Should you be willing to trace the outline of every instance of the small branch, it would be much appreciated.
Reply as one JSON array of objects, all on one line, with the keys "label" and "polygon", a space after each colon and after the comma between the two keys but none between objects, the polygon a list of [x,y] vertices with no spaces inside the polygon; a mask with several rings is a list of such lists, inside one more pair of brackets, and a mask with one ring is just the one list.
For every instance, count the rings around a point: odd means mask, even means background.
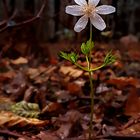
[{"label": "small branch", "polygon": [[0,22],[0,27],[3,27],[7,22],[8,21],[4,20]]},{"label": "small branch", "polygon": [[[18,27],[32,22],[40,18],[42,13],[44,10],[46,6],[46,0],[43,0],[42,6],[41,7],[39,11],[36,16],[32,17],[32,18],[19,23],[14,24],[16,25],[11,25],[11,26],[7,23],[12,19],[13,19],[14,16],[15,18],[15,12],[17,11],[15,11],[11,17],[9,18],[1,25],[0,23],[0,27],[1,26],[3,27],[0,29],[0,32],[2,32],[9,28]],[[3,25],[6,24],[4,27],[2,26]],[[4,1],[6,0],[2,0]]]},{"label": "small branch", "polygon": [[82,66],[77,63],[74,63],[76,66],[83,70],[87,72],[89,72],[88,68]]},{"label": "small branch", "polygon": [[5,136],[3,135],[7,135],[11,137],[11,136],[16,138],[21,137],[23,136],[17,133],[13,132],[12,132],[8,130],[0,130],[0,135]]},{"label": "small branch", "polygon": [[103,64],[100,66],[95,68],[91,68],[90,71],[92,72],[100,69],[106,66],[107,65]]},{"label": "small branch", "polygon": [[[43,13],[44,10],[46,5],[46,0],[44,0],[43,4],[42,4],[41,8],[37,14],[37,15],[30,19],[24,21],[16,24],[17,25],[14,25],[14,27],[19,27],[19,26],[27,24],[32,22],[40,18],[42,13]],[[12,26],[12,27],[13,27],[13,26]]]},{"label": "small branch", "polygon": [[117,140],[121,139],[126,140],[139,140],[140,139],[140,135],[139,134],[131,135],[124,135],[114,134],[110,134],[112,135],[107,135],[97,136],[96,138],[97,140],[100,139],[98,140],[105,139],[110,139]]},{"label": "small branch", "polygon": [[40,17],[44,10],[46,6],[46,0],[44,0],[41,8],[37,15],[37,17]]}]

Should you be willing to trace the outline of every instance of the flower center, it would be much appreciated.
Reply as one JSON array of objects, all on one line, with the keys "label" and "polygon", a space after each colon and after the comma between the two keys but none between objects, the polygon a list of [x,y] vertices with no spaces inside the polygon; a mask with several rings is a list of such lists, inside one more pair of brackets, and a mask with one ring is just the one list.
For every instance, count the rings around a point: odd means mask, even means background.
[{"label": "flower center", "polygon": [[87,5],[83,7],[83,12],[86,14],[84,15],[91,16],[92,13],[95,12],[95,6],[91,5]]}]

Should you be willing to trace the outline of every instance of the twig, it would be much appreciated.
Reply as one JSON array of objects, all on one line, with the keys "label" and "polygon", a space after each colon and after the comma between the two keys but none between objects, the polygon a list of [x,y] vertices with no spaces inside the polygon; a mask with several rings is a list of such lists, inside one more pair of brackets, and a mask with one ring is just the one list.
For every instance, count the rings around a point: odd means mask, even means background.
[{"label": "twig", "polygon": [[17,133],[13,132],[12,132],[8,130],[0,130],[0,135],[4,136],[5,135],[11,136],[16,138],[21,137],[23,136]]},{"label": "twig", "polygon": [[[4,22],[1,24],[0,25],[1,26],[3,27],[0,29],[0,32],[2,32],[9,28],[18,27],[32,22],[40,18],[42,13],[44,10],[46,6],[46,0],[43,0],[42,6],[41,7],[39,11],[36,15],[37,16],[35,16],[30,19],[23,21],[19,23],[17,23],[14,25],[9,25],[8,23],[12,18],[13,20],[14,15],[15,17],[15,13],[14,11],[13,15]],[[5,2],[5,0],[2,1]]]},{"label": "twig", "polygon": [[115,134],[110,134],[112,135],[107,135],[97,136],[96,138],[97,140],[100,139],[98,140],[105,139],[118,140],[139,140],[140,139],[140,135],[138,134],[139,135],[134,134],[136,135],[121,135],[117,134],[119,135]]}]

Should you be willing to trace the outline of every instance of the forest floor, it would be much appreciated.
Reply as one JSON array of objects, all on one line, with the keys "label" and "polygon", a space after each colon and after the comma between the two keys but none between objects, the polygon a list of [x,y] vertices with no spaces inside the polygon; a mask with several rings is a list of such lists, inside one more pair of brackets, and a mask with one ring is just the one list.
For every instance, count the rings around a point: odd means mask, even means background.
[{"label": "forest floor", "polygon": [[[19,57],[15,59],[8,57],[1,58],[0,65],[0,140],[13,140],[15,139],[22,140],[87,140],[88,136],[88,131],[90,116],[90,89],[88,77],[88,73],[78,69],[69,62],[68,62],[56,56],[58,51],[65,48],[66,44],[65,42],[54,44],[47,44],[46,46],[55,51],[49,52],[49,58],[42,56],[37,57],[32,55]],[[117,61],[113,64],[95,72],[93,74],[94,91],[95,99],[93,122],[94,131],[93,133],[95,138],[101,140],[105,139],[118,140],[135,140],[140,139],[140,43],[136,42],[128,43],[122,43],[118,42],[106,43],[96,43],[96,47],[92,54],[93,58],[92,62],[94,67],[98,66],[103,63],[104,58],[108,51],[108,50],[113,49],[113,54],[117,57]],[[78,63],[84,66],[87,65],[84,58],[81,54]],[[44,48],[43,46],[44,52],[49,50]]]}]

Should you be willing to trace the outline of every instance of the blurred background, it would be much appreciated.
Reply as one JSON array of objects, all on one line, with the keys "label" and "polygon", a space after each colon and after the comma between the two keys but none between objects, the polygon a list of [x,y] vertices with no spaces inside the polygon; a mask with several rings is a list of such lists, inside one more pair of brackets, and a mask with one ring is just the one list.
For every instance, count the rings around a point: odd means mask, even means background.
[{"label": "blurred background", "polygon": [[[73,29],[75,24],[79,17],[70,16],[65,13],[65,6],[74,4],[74,0],[0,0],[0,140],[4,140],[25,139],[55,140],[62,139],[68,139],[75,140],[87,138],[88,127],[90,118],[89,114],[90,110],[90,83],[87,71],[80,70],[71,63],[59,57],[59,52],[62,51],[69,53],[72,51],[79,55],[77,63],[83,67],[87,67],[87,63],[84,55],[79,51],[81,43],[89,39],[89,25],[81,33],[76,33]],[[106,56],[110,56],[109,50],[116,58],[116,61],[111,65],[104,67],[100,70],[94,71],[92,79],[94,87],[94,92],[95,98],[93,122],[94,125],[93,130],[96,132],[92,135],[97,137],[97,139],[140,139],[140,51],[140,0],[100,0],[100,4],[108,4],[116,7],[116,12],[112,14],[103,17],[108,27],[102,33],[93,27],[93,36],[95,43],[95,47],[91,55],[91,67],[96,68],[102,65],[108,60]],[[32,119],[37,117],[42,121]],[[25,103],[19,101],[26,101]],[[36,103],[34,105],[29,103]],[[23,116],[18,117],[17,115]]]},{"label": "blurred background", "polygon": [[[88,38],[88,26],[85,30],[78,34],[73,31],[73,28],[76,22],[79,17],[74,17],[65,13],[65,7],[68,5],[74,4],[74,0],[44,0],[46,1],[40,0],[1,0],[0,3],[0,45],[1,55],[3,56],[14,51],[14,56],[19,55],[23,55],[30,54],[33,50],[36,53],[40,52],[40,49],[45,48],[49,52],[51,47],[47,47],[51,44],[47,45],[46,43],[68,42],[73,43],[82,42]],[[116,13],[103,17],[108,27],[103,32],[97,31],[99,30],[94,29],[94,40],[98,42],[109,42],[113,40],[120,40],[123,44],[127,45],[131,42],[138,42],[140,37],[140,0],[101,0],[99,4],[107,4],[115,6],[117,10]],[[63,46],[62,44],[58,46]],[[47,55],[50,55],[48,52]]]}]

